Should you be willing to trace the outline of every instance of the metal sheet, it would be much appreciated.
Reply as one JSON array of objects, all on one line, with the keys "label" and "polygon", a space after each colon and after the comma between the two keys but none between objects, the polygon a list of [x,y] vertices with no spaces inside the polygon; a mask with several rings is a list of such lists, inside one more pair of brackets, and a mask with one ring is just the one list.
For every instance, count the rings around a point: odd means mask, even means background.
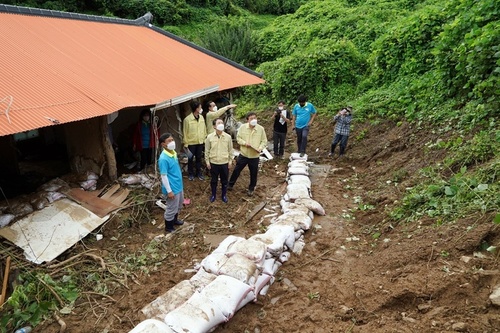
[{"label": "metal sheet", "polygon": [[55,202],[41,210],[33,212],[22,219],[7,227],[0,229],[0,235],[24,250],[25,258],[37,264],[45,262],[49,262],[82,239],[99,226],[109,219],[109,215],[102,218],[99,217],[87,209],[68,199],[63,199]]}]

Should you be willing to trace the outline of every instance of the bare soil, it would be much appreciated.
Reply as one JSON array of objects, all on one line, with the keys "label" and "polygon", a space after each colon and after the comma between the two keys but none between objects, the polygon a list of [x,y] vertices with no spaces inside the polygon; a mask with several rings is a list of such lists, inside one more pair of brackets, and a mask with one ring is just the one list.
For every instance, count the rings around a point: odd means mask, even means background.
[{"label": "bare soil", "polygon": [[[404,124],[400,126],[389,122],[376,125],[355,125],[348,144],[347,158],[341,160],[328,158],[328,153],[332,135],[332,125],[319,116],[310,133],[309,160],[321,166],[313,180],[312,197],[323,205],[328,215],[315,217],[313,228],[305,233],[306,245],[301,255],[294,255],[280,269],[266,296],[260,296],[257,302],[246,305],[228,322],[216,328],[217,332],[500,332],[500,308],[492,305],[488,297],[500,282],[499,257],[480,250],[483,243],[500,244],[500,230],[492,222],[492,215],[476,215],[440,224],[428,217],[413,223],[400,223],[390,220],[387,214],[408,188],[418,183],[417,170],[440,160],[441,153],[430,155],[424,151],[424,143],[437,139],[437,135]],[[77,301],[71,313],[60,317],[67,324],[66,332],[127,332],[144,319],[139,310],[180,281],[190,278],[194,274],[187,271],[214,249],[203,236],[236,234],[251,237],[269,223],[268,210],[263,210],[247,222],[247,213],[264,201],[267,208],[279,212],[279,200],[285,189],[286,160],[272,160],[263,164],[254,196],[248,197],[245,192],[249,179],[247,170],[243,171],[226,205],[220,201],[209,204],[209,180],[185,181],[185,194],[192,202],[181,212],[187,224],[160,246],[166,257],[141,267],[141,258],[153,238],[162,233],[162,211],[150,201],[147,214],[138,214],[138,208],[122,211],[102,228],[104,239],[98,242],[90,236],[65,254],[62,260],[91,249],[110,267],[119,263],[128,270],[111,274],[101,271],[100,276],[108,278],[107,297],[88,292]],[[33,332],[59,332],[60,324],[51,317]],[[73,268],[87,275],[91,267],[97,271],[100,266],[98,262],[86,261]],[[288,133],[288,154],[295,149],[295,134]],[[262,124],[269,124],[271,119],[259,119]],[[141,215],[141,220],[137,221],[129,217]]]}]

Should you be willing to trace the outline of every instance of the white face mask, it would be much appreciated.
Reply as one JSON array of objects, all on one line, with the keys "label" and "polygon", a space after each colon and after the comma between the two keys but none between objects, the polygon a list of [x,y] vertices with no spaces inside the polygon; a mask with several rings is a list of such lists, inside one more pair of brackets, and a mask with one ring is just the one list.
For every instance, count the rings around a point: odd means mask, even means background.
[{"label": "white face mask", "polygon": [[257,119],[253,119],[248,123],[252,126],[256,126],[257,124]]},{"label": "white face mask", "polygon": [[214,111],[212,112],[216,112],[218,109],[217,105],[216,107],[215,105],[212,110]]},{"label": "white face mask", "polygon": [[219,131],[223,131],[224,129],[224,124],[218,124],[217,126],[216,124],[216,129]]},{"label": "white face mask", "polygon": [[283,110],[284,108],[281,106],[278,107],[279,110]]},{"label": "white face mask", "polygon": [[175,150],[176,146],[176,145],[175,141],[172,141],[167,144],[167,149],[170,150]]}]

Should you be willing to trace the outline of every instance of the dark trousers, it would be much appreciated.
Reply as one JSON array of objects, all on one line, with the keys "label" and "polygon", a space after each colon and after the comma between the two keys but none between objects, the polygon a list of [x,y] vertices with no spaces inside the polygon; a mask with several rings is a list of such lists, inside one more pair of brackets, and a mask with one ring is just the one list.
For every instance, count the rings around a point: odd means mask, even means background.
[{"label": "dark trousers", "polygon": [[307,138],[309,130],[309,126],[305,126],[305,127],[298,129],[300,128],[296,128],[297,140],[298,153],[306,153],[307,142]]},{"label": "dark trousers", "polygon": [[257,179],[259,162],[259,158],[248,158],[240,154],[237,159],[236,165],[231,175],[229,182],[229,187],[233,187],[237,180],[242,170],[248,165],[250,173],[250,183],[248,189],[249,190],[253,191],[257,183]]},{"label": "dark trousers", "polygon": [[140,170],[143,170],[146,165],[150,165],[151,164],[152,154],[152,149],[150,148],[145,148],[140,151],[140,158],[141,156],[140,165]]},{"label": "dark trousers", "polygon": [[340,141],[340,149],[339,156],[340,156],[344,155],[348,140],[348,135],[335,134],[331,147],[331,152],[333,156],[333,154],[336,146]]},{"label": "dark trousers", "polygon": [[273,134],[273,145],[274,155],[284,156],[284,150],[286,135],[286,133],[283,133],[274,131]]},{"label": "dark trousers", "polygon": [[204,148],[204,144],[198,144],[194,145],[188,145],[188,149],[190,150],[193,155],[189,160],[188,158],[188,172],[189,176],[198,176],[202,175],[201,169],[202,163],[202,157]]},{"label": "dark trousers", "polygon": [[221,164],[223,165],[215,164],[211,164],[210,175],[211,175],[211,179],[210,183],[212,189],[216,189],[217,187],[219,176],[221,182],[222,188],[228,187],[227,186],[228,182],[229,172],[228,164]]}]

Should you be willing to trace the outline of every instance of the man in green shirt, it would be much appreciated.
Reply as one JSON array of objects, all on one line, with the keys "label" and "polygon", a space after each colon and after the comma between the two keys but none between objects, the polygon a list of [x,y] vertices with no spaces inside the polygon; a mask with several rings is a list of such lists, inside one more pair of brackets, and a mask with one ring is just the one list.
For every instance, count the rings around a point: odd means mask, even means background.
[{"label": "man in green shirt", "polygon": [[210,202],[214,202],[216,198],[218,179],[220,177],[222,188],[221,198],[224,203],[228,203],[227,192],[229,170],[233,157],[233,148],[232,139],[230,135],[224,132],[224,123],[222,119],[218,118],[213,120],[213,127],[214,131],[208,135],[205,141],[205,157],[207,169],[210,169],[211,179],[211,193]]},{"label": "man in green shirt", "polygon": [[257,124],[257,116],[255,112],[251,112],[246,115],[247,123],[238,128],[237,141],[240,146],[240,155],[238,156],[235,168],[230,178],[228,189],[231,190],[236,182],[242,170],[248,165],[250,173],[250,182],[247,193],[250,196],[252,196],[257,182],[259,159],[260,154],[263,149],[267,147],[267,137],[264,128],[260,125]]},{"label": "man in green shirt", "polygon": [[205,115],[206,121],[206,129],[207,135],[213,132],[214,132],[214,128],[213,123],[214,120],[221,117],[228,109],[234,108],[238,105],[234,104],[231,104],[224,107],[220,109],[218,109],[216,103],[210,100],[207,104],[208,106],[208,111]]},{"label": "man in green shirt", "polygon": [[[201,169],[202,163],[201,161],[203,152],[203,146],[206,135],[206,130],[204,117],[201,115],[202,111],[201,103],[194,101],[191,104],[192,113],[185,117],[183,121],[183,141],[184,147],[189,149],[192,154],[190,158],[188,158],[188,180],[193,181],[195,176],[204,181],[204,177]],[[196,165],[194,161],[194,160],[196,160]]]}]

